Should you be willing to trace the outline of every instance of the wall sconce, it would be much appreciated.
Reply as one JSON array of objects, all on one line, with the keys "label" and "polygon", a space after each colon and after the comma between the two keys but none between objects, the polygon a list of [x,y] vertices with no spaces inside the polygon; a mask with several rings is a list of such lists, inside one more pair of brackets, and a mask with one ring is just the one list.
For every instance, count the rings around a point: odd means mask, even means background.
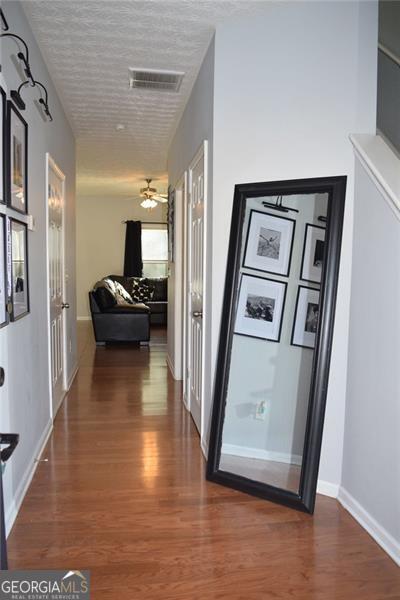
[{"label": "wall sconce", "polygon": [[35,85],[30,66],[29,61],[29,50],[27,45],[23,39],[19,36],[15,34],[11,33],[3,33],[0,37],[10,37],[15,39],[21,42],[25,49],[25,56],[23,52],[18,52],[17,57],[22,63],[24,72],[27,78],[30,82],[32,87]]},{"label": "wall sconce", "polygon": [[[50,121],[54,121],[50,113],[48,105],[48,93],[46,87],[40,82],[36,80],[33,80],[33,87],[40,87],[44,92],[44,100],[41,91],[40,93],[40,97],[38,101],[42,107],[43,111]],[[20,110],[25,110],[26,106],[21,96],[21,91],[23,87],[27,85],[30,81],[24,81],[19,87],[17,91],[13,90],[10,93],[11,97]]]},{"label": "wall sconce", "polygon": [[4,31],[8,31],[9,29],[8,23],[5,17],[3,10],[0,8],[1,27],[1,30]]}]

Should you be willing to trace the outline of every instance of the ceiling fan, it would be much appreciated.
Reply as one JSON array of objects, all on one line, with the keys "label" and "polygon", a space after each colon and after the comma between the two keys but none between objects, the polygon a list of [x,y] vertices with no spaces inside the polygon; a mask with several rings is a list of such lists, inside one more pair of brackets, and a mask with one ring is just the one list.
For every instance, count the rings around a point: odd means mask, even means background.
[{"label": "ceiling fan", "polygon": [[156,207],[158,202],[161,203],[168,203],[168,194],[162,194],[158,193],[156,188],[150,186],[152,179],[146,179],[147,187],[140,188],[140,197],[145,199],[141,202],[141,206],[150,210]]}]

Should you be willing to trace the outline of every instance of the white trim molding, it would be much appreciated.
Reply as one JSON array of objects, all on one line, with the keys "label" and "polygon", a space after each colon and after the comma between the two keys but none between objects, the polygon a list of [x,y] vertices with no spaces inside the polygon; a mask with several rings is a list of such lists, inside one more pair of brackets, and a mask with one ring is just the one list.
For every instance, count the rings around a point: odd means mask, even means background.
[{"label": "white trim molding", "polygon": [[246,447],[232,444],[224,444],[222,446],[221,453],[239,457],[256,459],[270,461],[279,462],[287,464],[293,464],[301,466],[302,462],[302,457],[299,455],[294,455],[289,453],[285,453],[265,450],[266,449],[259,449],[250,447]]},{"label": "white trim molding", "polygon": [[91,317],[89,316],[77,316],[77,321],[90,321],[91,319]]},{"label": "white trim molding", "polygon": [[169,355],[167,354],[166,358],[166,362],[169,369],[174,380],[179,381],[178,377],[176,375],[173,363]]},{"label": "white trim molding", "polygon": [[379,190],[398,220],[400,220],[400,159],[380,135],[360,134],[352,134],[349,139],[353,145],[355,154],[371,179]]},{"label": "white trim molding", "polygon": [[53,423],[51,418],[46,425],[37,445],[32,457],[17,488],[12,501],[7,510],[5,516],[5,522],[6,536],[8,536],[11,530],[19,511],[23,501],[37,468],[39,461],[48,441],[53,429]]},{"label": "white trim molding", "polygon": [[400,566],[400,543],[369,514],[353,496],[342,487],[340,487],[338,499],[341,504],[369,534],[395,562],[396,564]]}]

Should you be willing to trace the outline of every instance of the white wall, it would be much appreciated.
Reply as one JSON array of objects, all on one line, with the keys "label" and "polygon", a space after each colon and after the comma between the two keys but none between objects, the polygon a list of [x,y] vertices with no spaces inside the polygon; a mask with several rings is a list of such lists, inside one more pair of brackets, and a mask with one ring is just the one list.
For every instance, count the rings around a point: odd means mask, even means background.
[{"label": "white wall", "polygon": [[77,234],[77,308],[78,318],[89,318],[90,313],[88,299],[88,292],[99,279],[109,274],[123,274],[126,225],[122,221],[129,220],[139,220],[153,222],[166,222],[166,204],[160,204],[153,210],[149,212],[142,208],[138,200],[123,198],[80,196],[78,186],[76,230]]},{"label": "white wall", "polygon": [[[400,211],[395,215],[376,185],[357,160],[356,170],[352,283],[349,341],[348,377],[341,500],[400,564],[400,438],[399,434],[400,414],[400,343],[398,333],[400,329]],[[400,161],[398,160],[397,172],[398,188],[400,192]]]},{"label": "white wall", "polygon": [[230,21],[218,27],[215,35],[214,114],[213,256],[212,273],[212,370],[215,366],[233,194],[235,183],[340,175],[348,175],[348,183],[336,320],[320,471],[320,479],[328,483],[323,489],[336,494],[341,480],[341,472],[345,406],[353,215],[353,153],[347,136],[354,131],[375,132],[377,9],[376,2],[280,2],[265,4],[257,16]]},{"label": "white wall", "polygon": [[[77,362],[76,336],[75,267],[75,143],[74,138],[40,53],[19,2],[3,2],[2,6],[11,30],[25,39],[30,49],[30,60],[34,76],[47,87],[49,94],[49,106],[54,119],[53,123],[44,123],[33,102],[37,97],[37,90],[25,89],[22,94],[27,106],[23,115],[29,126],[29,165],[28,194],[29,213],[35,217],[36,230],[28,233],[30,293],[31,312],[28,316],[0,330],[1,365],[6,368],[6,384],[0,391],[0,430],[20,433],[20,443],[5,471],[4,482],[5,505],[7,528],[11,525],[34,467],[34,461],[51,426],[48,360],[46,254],[46,189],[45,180],[46,152],[49,152],[66,176],[66,200],[65,223],[66,253],[66,299],[71,306],[67,314],[67,346],[70,350],[67,356],[67,376],[69,380],[75,371]],[[3,72],[2,86],[9,90],[17,88],[21,80],[9,56],[16,53],[17,47],[13,41],[2,38],[1,43],[1,61]],[[7,209],[8,215],[13,213]]]},{"label": "white wall", "polygon": [[[175,187],[180,179],[188,168],[204,140],[208,140],[208,229],[206,234],[208,242],[208,258],[207,281],[208,290],[211,282],[212,248],[212,237],[211,233],[212,219],[213,175],[213,121],[214,57],[214,40],[212,40],[207,51],[191,94],[170,146],[168,157],[168,175],[170,184]],[[211,293],[205,299],[204,310],[208,316],[205,334],[206,353],[207,359],[205,366],[206,379],[204,392],[206,413],[208,414],[212,401],[211,358]],[[173,275],[171,271],[171,290],[174,286]],[[169,335],[174,323],[169,322]],[[175,356],[178,351],[176,343],[174,344]],[[173,298],[169,296],[172,311]],[[183,318],[183,313],[175,318]],[[181,302],[181,298],[176,301]]]}]

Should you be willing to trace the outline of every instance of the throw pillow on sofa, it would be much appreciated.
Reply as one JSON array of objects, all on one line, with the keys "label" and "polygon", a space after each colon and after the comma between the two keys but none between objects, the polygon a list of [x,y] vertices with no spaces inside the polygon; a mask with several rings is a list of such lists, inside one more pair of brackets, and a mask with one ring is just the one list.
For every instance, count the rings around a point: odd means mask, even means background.
[{"label": "throw pillow on sofa", "polygon": [[146,283],[152,288],[153,288],[154,292],[152,300],[154,302],[167,302],[167,277],[160,277],[158,278],[150,278],[146,279]]},{"label": "throw pillow on sofa", "polygon": [[131,295],[134,301],[143,303],[151,300],[154,293],[154,289],[149,286],[145,281],[141,280],[134,280],[133,282]]},{"label": "throw pillow on sofa", "polygon": [[120,306],[132,305],[134,302],[131,296],[126,290],[120,283],[108,278],[104,280],[107,288],[113,293],[117,304]]}]

